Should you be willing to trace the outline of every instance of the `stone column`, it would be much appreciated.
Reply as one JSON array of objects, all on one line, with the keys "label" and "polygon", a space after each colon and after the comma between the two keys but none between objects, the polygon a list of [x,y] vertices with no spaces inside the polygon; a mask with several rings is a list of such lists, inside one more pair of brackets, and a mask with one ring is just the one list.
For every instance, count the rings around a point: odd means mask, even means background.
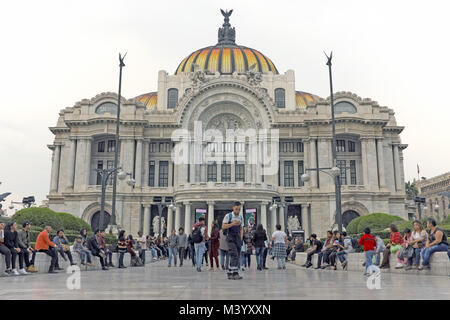
[{"label": "stone column", "polygon": [[[309,142],[310,155],[309,164],[307,168],[313,169],[317,168],[316,147],[316,140],[314,139],[310,139]],[[307,172],[310,176],[310,184],[311,188],[318,188],[317,179],[317,171],[310,170],[312,171]]]},{"label": "stone column", "polygon": [[[334,166],[332,156],[331,154],[332,150],[332,139],[328,138],[321,138],[318,142],[318,148],[319,160],[318,158],[319,167],[324,168],[329,168]],[[329,189],[334,191],[334,186],[335,184],[333,179],[329,175],[322,173],[321,175],[319,172],[320,182],[320,189]]]},{"label": "stone column", "polygon": [[266,202],[262,202],[260,208],[260,215],[261,219],[260,223],[262,224],[264,229],[267,230],[267,204]]},{"label": "stone column", "polygon": [[277,208],[275,208],[273,207],[271,211],[271,222],[270,229],[272,230],[268,230],[268,235],[275,231],[275,227],[277,223]]},{"label": "stone column", "polygon": [[86,148],[86,140],[82,138],[78,139],[77,143],[76,154],[75,173],[74,178],[74,190],[81,191],[83,188],[83,179],[82,179],[84,171],[84,167],[86,160],[85,156]]},{"label": "stone column", "polygon": [[367,172],[369,181],[369,188],[373,190],[376,190],[378,185],[378,177],[377,170],[374,168],[377,168],[377,148],[375,139],[369,138],[371,139],[367,139],[367,151],[366,155],[368,168]]},{"label": "stone column", "polygon": [[143,143],[144,160],[143,167],[143,180],[141,183],[142,186],[148,186],[149,176],[149,142],[148,140],[144,140]]},{"label": "stone column", "polygon": [[60,166],[60,157],[61,145],[55,145],[54,147],[52,159],[51,179],[50,192],[53,193],[57,193],[58,189],[59,172]]},{"label": "stone column", "polygon": [[141,139],[137,139],[136,150],[136,154],[135,173],[135,178],[136,184],[135,182],[135,187],[140,188],[142,185],[142,155],[143,143]]},{"label": "stone column", "polygon": [[385,177],[384,162],[384,154],[383,141],[382,139],[378,139],[377,142],[377,146],[378,166],[378,170],[380,185],[380,189],[382,189],[386,187]]},{"label": "stone column", "polygon": [[175,215],[175,223],[174,228],[177,232],[181,225],[181,221],[180,223],[181,217],[181,204],[179,203],[180,204],[176,204]]},{"label": "stone column", "polygon": [[70,145],[68,162],[67,167],[68,172],[67,175],[68,178],[67,181],[66,189],[70,191],[71,190],[73,190],[74,184],[75,170],[76,150],[76,140],[74,139],[70,139],[69,141]]},{"label": "stone column", "polygon": [[151,205],[149,204],[144,204],[144,219],[143,234],[146,236],[150,234],[150,229],[151,211]]},{"label": "stone column", "polygon": [[395,181],[396,191],[402,190],[401,180],[400,167],[399,149],[398,144],[394,144],[394,161],[395,177]]},{"label": "stone column", "polygon": [[89,137],[86,141],[86,154],[85,163],[86,167],[84,177],[84,178],[86,189],[88,185],[89,187],[90,181],[90,177],[92,173],[91,170],[91,157],[92,143],[92,139],[90,138]]},{"label": "stone column", "polygon": [[185,232],[188,234],[190,234],[191,230],[191,204],[190,202],[186,202],[184,203],[185,209]]},{"label": "stone column", "polygon": [[368,149],[367,144],[367,140],[366,138],[362,138],[360,139],[361,145],[361,150],[362,164],[363,180],[363,184],[366,188],[370,188],[369,176],[368,171],[369,170],[368,165],[369,167],[367,156]]},{"label": "stone column", "polygon": [[208,212],[207,225],[209,231],[211,228],[211,224],[213,223],[214,219],[214,202],[207,202],[208,206]]},{"label": "stone column", "polygon": [[286,207],[284,206],[279,206],[280,210],[279,208],[279,223],[281,226],[281,230],[284,231],[285,229],[285,225],[284,218]]},{"label": "stone column", "polygon": [[167,234],[170,235],[174,227],[173,226],[173,210],[168,207],[167,210]]}]

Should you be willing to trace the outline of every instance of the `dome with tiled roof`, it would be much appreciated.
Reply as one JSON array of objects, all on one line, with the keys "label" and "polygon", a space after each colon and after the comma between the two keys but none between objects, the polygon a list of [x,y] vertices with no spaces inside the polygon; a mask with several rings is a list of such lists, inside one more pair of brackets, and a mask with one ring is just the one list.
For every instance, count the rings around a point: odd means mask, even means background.
[{"label": "dome with tiled roof", "polygon": [[208,73],[232,74],[234,72],[242,73],[251,69],[263,73],[273,72],[274,74],[278,74],[278,71],[274,64],[267,56],[256,50],[245,46],[237,45],[235,41],[235,29],[229,24],[229,17],[233,10],[227,11],[221,10],[224,17],[224,22],[222,26],[218,31],[218,44],[206,47],[195,51],[183,59],[176,69],[175,74],[177,75],[194,71],[194,65],[198,65],[198,67]]}]

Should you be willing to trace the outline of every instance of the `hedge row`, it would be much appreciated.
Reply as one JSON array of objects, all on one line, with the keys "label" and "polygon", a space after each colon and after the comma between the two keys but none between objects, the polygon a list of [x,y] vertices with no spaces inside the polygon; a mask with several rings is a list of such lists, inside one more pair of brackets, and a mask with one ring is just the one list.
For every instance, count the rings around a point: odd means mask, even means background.
[{"label": "hedge row", "polygon": [[350,221],[346,228],[346,232],[349,234],[356,234],[363,233],[364,227],[369,227],[373,230],[382,230],[387,228],[391,223],[397,223],[406,221],[397,216],[390,215],[383,213],[373,213],[365,216],[361,216]]},{"label": "hedge row", "polygon": [[31,207],[20,210],[11,217],[11,221],[16,221],[20,227],[25,220],[30,221],[32,225],[38,227],[43,228],[49,224],[54,230],[62,229],[67,230],[78,231],[83,228],[87,229],[89,232],[91,229],[90,225],[83,220],[74,216],[69,213],[59,212],[55,212],[49,208]]}]

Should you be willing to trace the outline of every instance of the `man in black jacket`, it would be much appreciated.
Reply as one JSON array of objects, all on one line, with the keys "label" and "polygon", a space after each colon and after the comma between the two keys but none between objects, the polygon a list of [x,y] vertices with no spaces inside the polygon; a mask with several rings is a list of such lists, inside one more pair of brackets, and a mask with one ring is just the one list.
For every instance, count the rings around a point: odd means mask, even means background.
[{"label": "man in black jacket", "polygon": [[8,222],[5,229],[4,244],[10,251],[11,253],[12,270],[12,274],[16,275],[23,274],[28,274],[23,267],[23,260],[20,258],[19,263],[20,268],[17,272],[16,265],[16,259],[21,251],[18,243],[18,239],[17,226],[16,222]]},{"label": "man in black jacket", "polygon": [[104,259],[106,256],[104,251],[100,248],[97,240],[97,236],[98,236],[100,232],[97,228],[92,236],[91,235],[87,241],[87,246],[89,250],[90,250],[93,256],[95,256],[99,257],[102,268],[102,270],[110,270],[106,267]]}]

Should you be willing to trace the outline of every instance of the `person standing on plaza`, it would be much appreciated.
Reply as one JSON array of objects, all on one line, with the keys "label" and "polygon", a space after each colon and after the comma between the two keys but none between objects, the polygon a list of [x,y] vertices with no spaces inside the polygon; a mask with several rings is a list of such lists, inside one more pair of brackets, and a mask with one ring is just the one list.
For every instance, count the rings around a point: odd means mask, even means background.
[{"label": "person standing on plaza", "polygon": [[201,272],[202,261],[205,251],[206,253],[206,248],[205,243],[208,238],[208,234],[207,227],[205,224],[205,218],[201,215],[198,222],[193,225],[191,232],[191,238],[194,243],[195,253],[195,259],[198,272]]},{"label": "person standing on plaza", "polygon": [[139,231],[138,234],[137,243],[138,253],[141,260],[144,265],[145,265],[145,256],[147,249],[147,241],[146,236],[144,236],[142,231]]},{"label": "person standing on plaza", "polygon": [[209,251],[210,269],[208,270],[214,271],[214,259],[216,263],[217,270],[219,270],[219,266],[218,253],[220,243],[219,242],[219,228],[217,224],[213,222],[211,225],[211,231],[210,242]]},{"label": "person standing on plaza", "polygon": [[285,232],[281,230],[281,225],[277,224],[276,226],[276,230],[272,235],[270,240],[273,241],[274,245],[272,255],[277,258],[278,268],[279,269],[286,269],[285,265],[287,242],[287,236]]},{"label": "person standing on plaza", "polygon": [[192,262],[192,266],[194,267],[196,266],[195,249],[195,245],[192,239],[191,234],[189,234],[188,238],[189,250],[189,254]]},{"label": "person standing on plaza", "polygon": [[[21,251],[19,255],[19,259],[23,259],[24,262],[27,269],[25,270],[28,272],[32,272],[34,273],[39,271],[34,267],[34,263],[36,254],[36,250],[31,246],[31,234],[30,236],[31,223],[27,220],[25,220],[22,225],[22,229],[18,233],[18,241]],[[31,262],[29,256],[31,253]]]},{"label": "person standing on plaza", "polygon": [[181,226],[178,231],[179,231],[178,238],[178,250],[180,262],[180,265],[178,266],[182,267],[183,266],[183,262],[188,245],[188,238],[186,234],[185,235],[184,230]]},{"label": "person standing on plaza", "polygon": [[228,270],[229,266],[229,265],[228,244],[226,240],[226,236],[223,231],[225,230],[221,229],[220,228],[219,235],[219,252],[220,262],[222,270]]},{"label": "person standing on plaza", "polygon": [[265,242],[267,238],[266,230],[264,229],[262,224],[258,224],[252,240],[256,252],[257,270],[262,271],[263,269],[263,257],[265,246]]},{"label": "person standing on plaza", "polygon": [[241,213],[241,202],[235,202],[233,206],[233,211],[230,213],[225,215],[222,225],[222,229],[224,229],[224,233],[226,233],[227,237],[228,248],[229,248],[228,252],[230,256],[230,266],[228,270],[228,279],[233,280],[238,280],[243,278],[239,274],[238,265],[241,248],[243,237],[243,231],[244,221],[243,217]]},{"label": "person standing on plaza", "polygon": [[168,263],[168,267],[172,267],[171,266],[172,257],[174,260],[174,265],[176,268],[177,262],[177,250],[179,242],[178,235],[176,235],[176,231],[172,229],[171,234],[168,239],[168,246],[169,256]]},{"label": "person standing on plaza", "polygon": [[365,257],[366,257],[365,266],[365,270],[364,275],[370,275],[369,271],[369,267],[373,264],[373,257],[375,253],[375,249],[377,244],[376,239],[371,235],[371,231],[369,227],[364,228],[364,234],[360,239],[358,243],[360,245],[364,247]]},{"label": "person standing on plaza", "polygon": [[125,230],[122,230],[119,232],[117,245],[119,257],[119,264],[118,268],[126,268],[126,266],[124,264],[124,256],[127,251],[128,248],[126,234]]}]

